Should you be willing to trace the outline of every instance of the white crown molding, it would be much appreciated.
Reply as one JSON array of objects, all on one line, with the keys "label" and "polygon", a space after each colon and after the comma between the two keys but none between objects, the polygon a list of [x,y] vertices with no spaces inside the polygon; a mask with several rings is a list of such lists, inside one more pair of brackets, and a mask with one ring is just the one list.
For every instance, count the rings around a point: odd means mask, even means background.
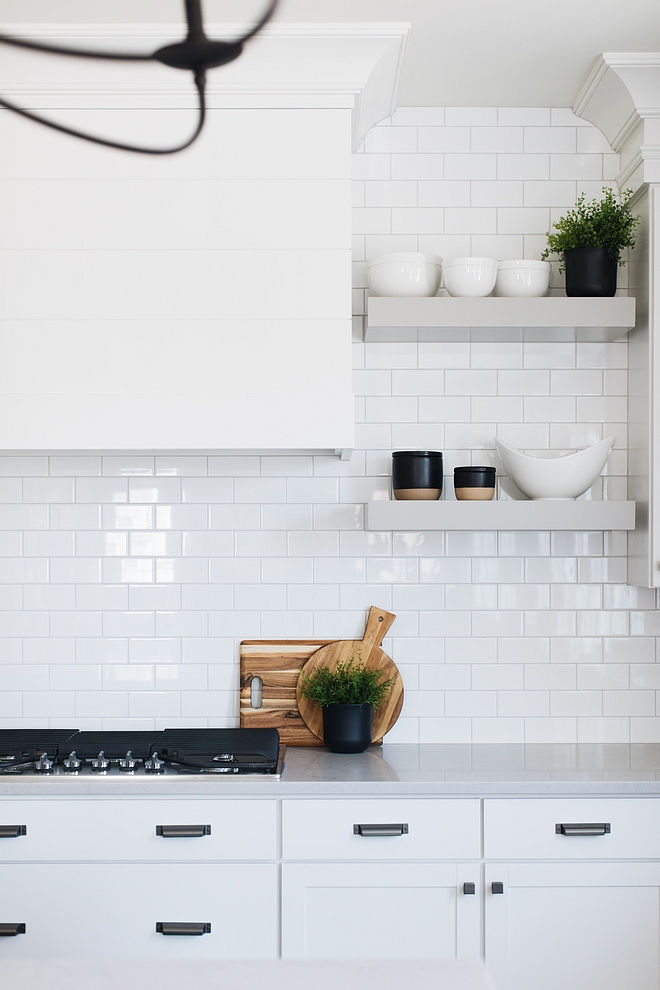
[{"label": "white crown molding", "polygon": [[618,152],[641,120],[660,117],[660,53],[603,53],[596,62],[584,83],[574,103],[573,110],[579,116],[589,120],[601,129],[609,141],[614,151]]},{"label": "white crown molding", "polygon": [[[370,128],[396,111],[399,85],[410,28],[408,23],[344,24],[271,24],[246,46],[244,54],[234,63],[208,73],[209,106],[286,106],[353,107],[353,145],[357,148]],[[82,62],[3,47],[0,74],[0,92],[30,108],[141,106],[192,106],[195,100],[188,74],[176,73],[155,63],[132,63]],[[183,24],[138,25],[118,24],[39,24],[0,24],[0,33],[50,42],[120,50],[149,51],[183,36]],[[230,40],[240,35],[248,25],[208,23],[208,36]]]},{"label": "white crown molding", "polygon": [[584,83],[574,103],[574,112],[597,126],[605,135],[614,151],[621,154],[622,168],[617,180],[621,188],[633,178],[635,184],[655,180],[660,149],[660,52],[636,53],[602,53],[596,62]]}]

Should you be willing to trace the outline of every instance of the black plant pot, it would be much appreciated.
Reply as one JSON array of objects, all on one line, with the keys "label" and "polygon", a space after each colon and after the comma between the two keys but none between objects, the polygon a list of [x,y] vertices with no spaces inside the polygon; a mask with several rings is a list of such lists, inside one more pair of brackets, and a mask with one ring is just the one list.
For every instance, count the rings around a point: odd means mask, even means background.
[{"label": "black plant pot", "polygon": [[605,249],[593,248],[577,248],[564,251],[564,256],[566,283],[566,295],[570,297],[607,297],[616,295],[618,261],[610,257]]},{"label": "black plant pot", "polygon": [[366,750],[372,741],[373,705],[369,704],[337,704],[322,707],[324,743],[332,752],[341,753],[360,753]]}]

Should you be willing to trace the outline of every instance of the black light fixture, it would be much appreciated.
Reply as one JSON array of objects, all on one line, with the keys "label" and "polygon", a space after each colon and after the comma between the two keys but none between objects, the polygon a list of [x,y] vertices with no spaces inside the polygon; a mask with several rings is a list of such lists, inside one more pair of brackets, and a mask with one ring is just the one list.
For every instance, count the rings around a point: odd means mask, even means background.
[{"label": "black light fixture", "polygon": [[152,155],[168,155],[182,150],[193,144],[203,129],[206,113],[205,91],[206,71],[232,62],[241,55],[244,43],[256,35],[270,19],[280,0],[271,0],[259,22],[244,35],[233,41],[215,41],[207,38],[204,28],[201,0],[184,0],[188,32],[185,40],[162,47],[152,54],[136,54],[96,51],[48,45],[0,34],[0,43],[42,52],[83,58],[124,61],[156,61],[173,68],[192,71],[198,96],[199,111],[197,124],[191,136],[184,142],[174,147],[156,148],[134,146],[88,134],[47,119],[20,107],[0,97],[0,106],[60,132],[111,148]]}]

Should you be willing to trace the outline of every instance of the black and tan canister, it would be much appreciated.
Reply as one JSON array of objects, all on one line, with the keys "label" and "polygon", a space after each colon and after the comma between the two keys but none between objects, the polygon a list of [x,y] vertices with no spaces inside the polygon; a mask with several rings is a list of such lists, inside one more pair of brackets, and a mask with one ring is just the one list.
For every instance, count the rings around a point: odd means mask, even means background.
[{"label": "black and tan canister", "polygon": [[392,453],[392,475],[393,495],[396,500],[436,500],[441,497],[443,488],[443,456],[441,452],[435,451],[397,451]]},{"label": "black and tan canister", "polygon": [[468,466],[466,467],[455,467],[454,472],[454,486],[456,500],[492,500],[495,494],[496,472],[495,466]]}]

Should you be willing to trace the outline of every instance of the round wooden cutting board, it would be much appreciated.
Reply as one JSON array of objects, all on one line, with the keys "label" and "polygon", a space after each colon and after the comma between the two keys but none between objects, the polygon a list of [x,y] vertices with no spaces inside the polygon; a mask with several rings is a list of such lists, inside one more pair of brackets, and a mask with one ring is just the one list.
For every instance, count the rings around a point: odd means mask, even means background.
[{"label": "round wooden cutting board", "polygon": [[[335,670],[339,662],[347,662],[353,656],[357,659],[359,653],[367,669],[382,670],[382,681],[393,677],[394,681],[382,704],[374,711],[372,741],[378,744],[396,722],[401,712],[404,696],[403,682],[399,670],[391,658],[380,649],[380,644],[396,616],[372,606],[370,611],[363,640],[341,640],[323,647],[311,656],[300,672],[309,677],[317,669],[323,667]],[[301,693],[299,680],[297,691],[297,702],[300,713],[306,725],[318,738],[323,739],[323,723],[321,706],[303,697]]]}]

